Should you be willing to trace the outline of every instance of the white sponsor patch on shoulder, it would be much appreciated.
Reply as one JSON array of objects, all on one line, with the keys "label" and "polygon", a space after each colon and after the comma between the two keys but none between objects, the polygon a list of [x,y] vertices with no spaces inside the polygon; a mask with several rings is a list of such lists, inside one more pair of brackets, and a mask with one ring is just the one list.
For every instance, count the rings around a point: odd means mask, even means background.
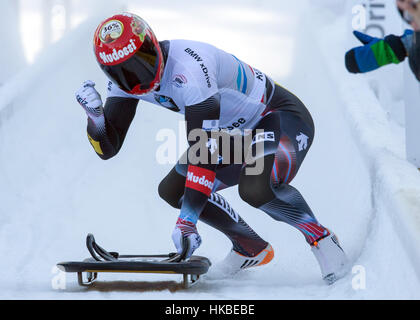
[{"label": "white sponsor patch on shoulder", "polygon": [[172,82],[175,87],[179,88],[183,88],[188,82],[187,78],[183,75],[182,74],[179,74],[175,75]]}]

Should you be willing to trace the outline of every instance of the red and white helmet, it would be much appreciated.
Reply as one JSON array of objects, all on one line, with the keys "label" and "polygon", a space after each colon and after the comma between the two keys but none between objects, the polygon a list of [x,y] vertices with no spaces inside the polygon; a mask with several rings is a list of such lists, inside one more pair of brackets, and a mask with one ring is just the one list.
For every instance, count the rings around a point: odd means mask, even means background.
[{"label": "red and white helmet", "polygon": [[96,58],[101,68],[112,82],[117,85],[123,90],[128,93],[136,95],[143,95],[155,89],[159,86],[164,67],[164,62],[163,55],[158,40],[150,27],[143,19],[136,15],[129,13],[119,14],[107,19],[100,24],[95,33],[94,40],[94,49]]}]

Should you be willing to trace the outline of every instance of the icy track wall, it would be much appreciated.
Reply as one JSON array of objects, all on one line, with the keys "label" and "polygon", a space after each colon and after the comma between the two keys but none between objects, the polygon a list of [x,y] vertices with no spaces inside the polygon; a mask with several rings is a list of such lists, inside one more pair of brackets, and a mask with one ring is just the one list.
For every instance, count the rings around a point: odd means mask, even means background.
[{"label": "icy track wall", "polygon": [[[380,70],[377,74],[373,73],[366,75],[352,75],[347,72],[344,66],[344,53],[351,48],[360,44],[348,35],[352,33],[350,14],[352,5],[361,1],[347,1],[346,12],[343,16],[337,16],[328,11],[315,16],[326,18],[317,22],[319,28],[310,29],[313,35],[318,40],[319,46],[328,66],[328,71],[336,81],[338,90],[343,102],[343,112],[348,120],[368,166],[370,170],[374,203],[378,214],[388,214],[394,223],[395,229],[404,244],[408,254],[420,279],[420,203],[420,174],[416,167],[407,162],[405,152],[405,136],[393,129],[392,121],[400,122],[400,119],[391,118],[396,110],[389,112],[384,104],[393,101],[380,101],[383,97],[375,95],[371,87],[371,80],[375,79],[383,89],[388,83],[392,82],[401,89],[403,81],[401,74],[403,66],[389,66],[389,70]],[[401,24],[393,22],[392,32],[398,35],[401,28]],[[399,105],[399,113],[404,114],[404,108]],[[384,238],[384,251],[388,241]],[[316,35],[312,30],[317,30]],[[385,80],[380,77],[385,75]],[[324,23],[330,21],[329,25]]]},{"label": "icy track wall", "polygon": [[[118,1],[114,1],[105,8],[98,6],[102,9],[97,10],[95,15],[90,17],[88,20],[67,35],[65,39],[61,39],[58,43],[50,45],[41,55],[38,61],[34,64],[26,68],[10,79],[10,80],[0,87],[0,124],[12,116],[20,107],[28,92],[32,90],[57,68],[66,63],[66,59],[72,59],[72,52],[85,49],[86,45],[80,46],[86,38],[86,34],[92,34],[92,29],[93,31],[100,20],[116,11],[125,11],[125,5]],[[16,29],[12,32],[18,32]]]}]

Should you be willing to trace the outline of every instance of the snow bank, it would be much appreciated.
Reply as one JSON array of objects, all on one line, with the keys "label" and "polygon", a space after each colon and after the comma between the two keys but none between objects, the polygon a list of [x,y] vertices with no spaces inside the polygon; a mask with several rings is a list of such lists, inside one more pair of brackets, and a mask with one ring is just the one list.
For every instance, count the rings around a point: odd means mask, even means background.
[{"label": "snow bank", "polygon": [[1,67],[0,80],[0,87],[11,78],[20,70],[25,66],[25,61],[21,39],[19,36],[19,22],[20,22],[18,14],[19,9],[19,5],[18,1],[12,0],[3,0],[1,6],[1,15],[3,27],[0,30],[0,37],[3,43],[2,48],[0,51],[0,63]]},{"label": "snow bank", "polygon": [[[102,8],[99,13],[91,17],[77,28],[60,41],[44,50],[36,63],[28,67],[20,72],[8,82],[0,87],[0,124],[11,115],[16,108],[20,108],[22,100],[20,99],[26,96],[28,92],[36,90],[38,84],[43,82],[47,78],[55,71],[57,67],[64,64],[74,57],[73,51],[79,50],[78,44],[82,43],[85,44],[82,40],[86,38],[86,34],[92,34],[96,27],[107,15],[122,7],[117,1],[111,6],[106,7],[106,9]],[[46,95],[51,93],[45,92]]]},{"label": "snow bank", "polygon": [[[352,75],[347,72],[344,65],[344,54],[354,44],[349,44],[343,36],[348,31],[346,18],[339,17],[330,24],[326,25],[324,20],[318,22],[319,28],[315,28],[318,32],[312,35],[317,38],[320,47],[328,66],[328,71],[335,80],[343,103],[343,112],[351,125],[362,152],[370,169],[375,206],[383,208],[391,217],[396,232],[404,243],[410,257],[415,266],[420,266],[420,249],[418,245],[420,241],[420,175],[416,167],[405,160],[405,145],[404,132],[401,128],[394,125],[387,117],[387,113],[370,87],[366,75]],[[384,251],[388,247],[387,239],[383,239]],[[420,278],[420,268],[416,267],[417,274]]]}]

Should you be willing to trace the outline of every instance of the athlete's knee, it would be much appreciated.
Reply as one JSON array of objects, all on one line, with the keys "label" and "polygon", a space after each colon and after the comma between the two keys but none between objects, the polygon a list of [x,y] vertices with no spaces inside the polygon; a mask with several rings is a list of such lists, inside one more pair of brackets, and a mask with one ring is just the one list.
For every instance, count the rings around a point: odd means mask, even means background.
[{"label": "athlete's knee", "polygon": [[158,190],[159,196],[168,203],[168,204],[177,209],[181,209],[181,199],[183,195],[184,191],[185,182],[185,178],[177,173],[174,169],[168,175],[168,176],[163,179],[159,185]]},{"label": "athlete's knee", "polygon": [[239,194],[242,200],[246,202],[250,205],[256,208],[260,208],[260,207],[274,199],[274,194],[271,188],[270,181],[263,176],[259,175],[254,176],[248,175],[250,176],[243,176],[240,182],[239,187]]},{"label": "athlete's knee", "polygon": [[180,209],[179,200],[179,198],[175,197],[173,193],[171,192],[170,187],[163,182],[165,181],[162,181],[159,186],[158,189],[159,196],[170,205],[175,208]]}]

